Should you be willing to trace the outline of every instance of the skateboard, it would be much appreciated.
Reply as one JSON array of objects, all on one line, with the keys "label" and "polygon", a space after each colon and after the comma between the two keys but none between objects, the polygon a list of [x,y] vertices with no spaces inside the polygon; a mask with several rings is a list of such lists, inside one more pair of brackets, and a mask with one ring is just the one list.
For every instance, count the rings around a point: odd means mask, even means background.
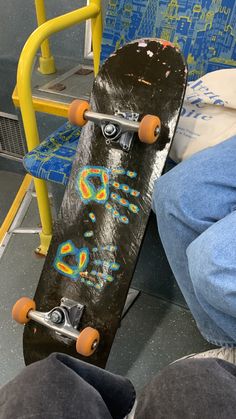
[{"label": "skateboard", "polygon": [[29,364],[46,357],[53,352],[63,352],[101,367],[105,367],[121,317],[150,213],[154,182],[162,173],[175,131],[185,91],[187,74],[186,64],[179,50],[169,42],[153,38],[136,40],[120,48],[105,61],[94,81],[90,102],[76,100],[70,105],[69,118],[72,123],[83,126],[75,160],[59,214],[54,226],[53,237],[33,301],[24,296],[14,304],[12,315],[15,320],[25,325],[23,339],[25,364]]}]

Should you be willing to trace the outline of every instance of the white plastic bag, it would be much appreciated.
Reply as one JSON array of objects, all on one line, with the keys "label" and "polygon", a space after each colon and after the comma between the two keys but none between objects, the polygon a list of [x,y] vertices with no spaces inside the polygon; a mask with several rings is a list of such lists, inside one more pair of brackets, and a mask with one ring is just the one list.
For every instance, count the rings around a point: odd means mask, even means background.
[{"label": "white plastic bag", "polygon": [[182,110],[172,147],[171,148],[170,156],[175,162],[179,162],[189,157],[198,151],[209,147],[219,143],[227,139],[236,134],[236,69],[225,69],[212,72],[195,81],[190,82],[187,87]]}]

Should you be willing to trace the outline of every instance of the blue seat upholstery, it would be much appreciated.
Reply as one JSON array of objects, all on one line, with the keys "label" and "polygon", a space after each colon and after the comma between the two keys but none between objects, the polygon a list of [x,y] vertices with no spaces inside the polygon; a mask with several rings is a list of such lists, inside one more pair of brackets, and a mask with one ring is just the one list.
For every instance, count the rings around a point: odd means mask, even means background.
[{"label": "blue seat upholstery", "polygon": [[71,168],[80,136],[81,128],[70,124],[69,122],[66,122],[42,142],[41,142],[39,146],[26,155],[23,162],[26,170],[34,176],[42,179],[66,185],[71,172]]},{"label": "blue seat upholstery", "polygon": [[[101,58],[102,63],[115,49],[136,38],[147,37],[156,37],[168,40],[179,46],[188,63],[189,71],[189,80],[194,80],[209,72],[224,68],[236,67],[236,47],[235,43],[236,35],[235,29],[236,13],[236,2],[231,0],[110,0],[107,10],[103,35]],[[70,172],[79,139],[80,129],[71,126],[66,123],[52,134],[33,151],[27,154],[24,159],[24,164],[27,171],[36,177],[66,185]]]},{"label": "blue seat upholstery", "polygon": [[209,72],[224,68],[230,68],[236,65],[236,30],[235,26],[236,14],[236,2],[231,0],[134,0],[111,0],[107,10],[105,27],[103,35],[103,45],[101,59],[103,60],[110,55],[113,51],[121,46],[125,43],[131,41],[136,38],[149,37],[155,37],[165,39],[177,45],[183,53],[188,62],[189,74],[189,80],[194,80]]}]

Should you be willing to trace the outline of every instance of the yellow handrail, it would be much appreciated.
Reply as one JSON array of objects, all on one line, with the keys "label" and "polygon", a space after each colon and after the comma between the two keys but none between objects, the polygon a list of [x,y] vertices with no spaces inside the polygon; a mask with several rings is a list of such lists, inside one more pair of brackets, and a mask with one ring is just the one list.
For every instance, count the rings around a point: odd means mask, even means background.
[{"label": "yellow handrail", "polygon": [[[39,66],[38,70],[43,74],[51,74],[55,73],[56,70],[54,58],[51,54],[50,46],[49,44],[49,40],[45,39],[41,45],[41,55],[39,58]],[[44,0],[35,0],[35,5],[36,15],[38,26],[39,26],[46,22],[46,12]]]},{"label": "yellow handrail", "polygon": [[[55,33],[70,27],[82,21],[92,18],[94,19],[92,26],[101,40],[102,29],[98,27],[101,20],[101,10],[99,7],[100,0],[90,0],[90,5],[58,17],[52,19],[46,22],[35,30],[28,39],[22,51],[19,61],[17,73],[17,85],[20,104],[23,122],[27,139],[27,145],[29,151],[36,147],[39,143],[36,120],[33,105],[31,86],[31,76],[34,58],[38,49],[43,41],[50,36]],[[101,42],[97,39],[95,43],[95,49],[99,49],[99,53],[95,50],[94,64],[94,72],[97,73],[99,66],[99,61],[95,57],[100,56],[100,48]]]},{"label": "yellow handrail", "polygon": [[[101,0],[91,0],[89,5],[79,9],[49,20],[38,27],[29,37],[23,49],[19,60],[17,74],[17,86],[21,111],[25,134],[29,152],[39,144],[39,137],[33,103],[31,85],[31,76],[34,59],[38,49],[45,39],[54,34],[88,19],[92,19],[93,53],[94,51],[94,73],[97,74],[99,68],[102,30]],[[42,233],[40,234],[41,246],[37,249],[40,254],[46,254],[51,239],[52,231],[52,220],[46,184],[43,180],[34,179],[35,186],[38,203],[39,211],[42,227]]]}]

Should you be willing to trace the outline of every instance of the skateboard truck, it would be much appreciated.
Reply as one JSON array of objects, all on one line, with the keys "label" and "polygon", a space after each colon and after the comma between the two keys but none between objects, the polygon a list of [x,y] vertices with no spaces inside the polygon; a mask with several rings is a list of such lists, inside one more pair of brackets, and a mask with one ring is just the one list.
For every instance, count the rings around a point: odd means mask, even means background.
[{"label": "skateboard truck", "polygon": [[62,298],[61,301],[60,306],[54,308],[48,312],[44,313],[37,311],[31,311],[28,313],[28,317],[37,322],[53,330],[57,333],[61,335],[65,335],[67,337],[72,338],[74,337],[78,327],[84,310],[84,306],[72,300],[66,298]]},{"label": "skateboard truck", "polygon": [[68,115],[69,121],[73,124],[80,126],[85,125],[87,121],[92,121],[101,127],[103,135],[105,138],[107,144],[114,143],[118,144],[124,151],[130,151],[134,133],[138,133],[139,141],[149,144],[156,142],[160,133],[161,125],[159,117],[152,115],[146,115],[138,122],[139,114],[134,112],[124,112],[116,111],[114,115],[110,115],[94,112],[90,110],[90,104],[86,101],[76,99],[70,104]]},{"label": "skateboard truck", "polygon": [[[106,140],[106,145],[111,143],[119,145],[123,150],[127,152],[130,150],[133,140],[135,131],[132,130],[136,128],[136,125],[129,124],[129,121],[133,122],[137,122],[139,117],[139,113],[129,112],[120,112],[117,110],[113,118],[111,117],[107,120],[101,120],[100,123],[103,135]],[[119,118],[123,118],[125,120],[125,124],[122,120],[122,124],[115,119],[115,116]]]},{"label": "skateboard truck", "polygon": [[82,355],[87,356],[92,355],[98,346],[100,337],[99,332],[91,327],[87,327],[80,331],[77,330],[84,310],[84,306],[72,300],[63,297],[61,300],[60,306],[55,307],[48,312],[41,312],[36,310],[36,305],[34,301],[26,297],[23,297],[17,301],[13,307],[12,312],[12,316],[14,320],[21,324],[24,324],[32,320],[54,331],[59,335],[76,341],[76,351]]}]

